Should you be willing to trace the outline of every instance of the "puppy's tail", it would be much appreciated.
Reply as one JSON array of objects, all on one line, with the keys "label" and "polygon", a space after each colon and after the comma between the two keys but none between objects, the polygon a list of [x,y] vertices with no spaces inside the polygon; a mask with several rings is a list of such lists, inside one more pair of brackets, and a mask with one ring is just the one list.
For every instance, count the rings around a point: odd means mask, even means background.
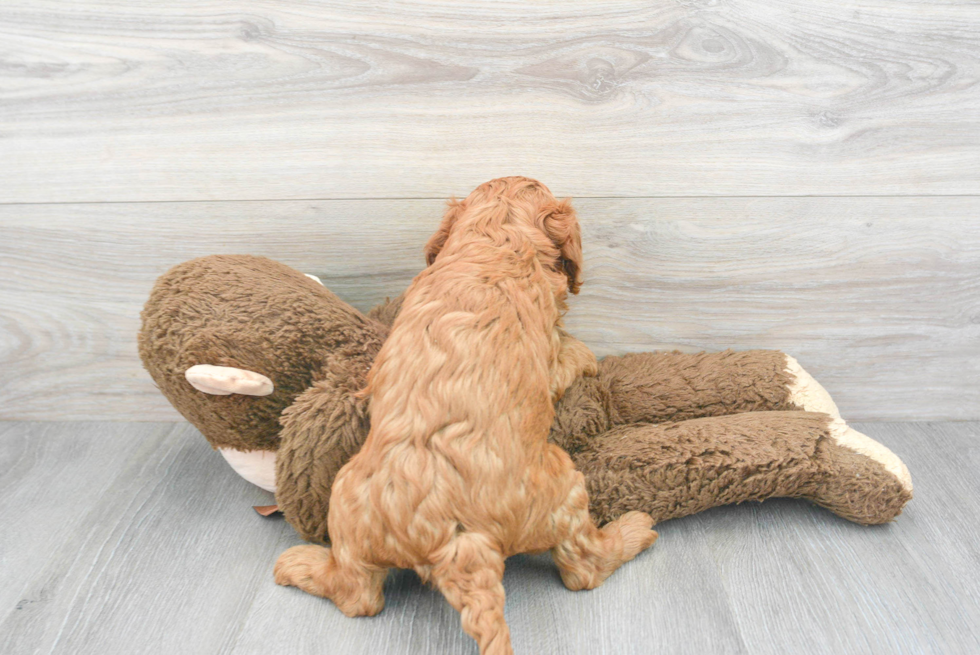
[{"label": "puppy's tail", "polygon": [[432,566],[425,571],[452,606],[460,612],[463,629],[477,641],[482,655],[513,655],[509,630],[504,618],[504,589],[502,583],[504,568],[504,559],[500,551],[494,548],[485,536],[474,533],[462,533],[453,538],[437,555]]}]

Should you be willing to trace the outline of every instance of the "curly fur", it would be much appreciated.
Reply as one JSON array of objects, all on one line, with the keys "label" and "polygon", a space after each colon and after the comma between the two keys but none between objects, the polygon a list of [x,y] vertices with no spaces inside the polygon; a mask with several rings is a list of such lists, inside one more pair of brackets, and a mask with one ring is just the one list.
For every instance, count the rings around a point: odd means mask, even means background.
[{"label": "curly fur", "polygon": [[494,180],[479,187],[463,201],[451,203],[440,227],[425,248],[429,267],[415,278],[369,374],[365,395],[371,396],[371,430],[362,448],[338,473],[331,497],[328,522],[333,547],[301,546],[285,552],[276,565],[276,580],[329,598],[348,615],[374,614],[383,607],[382,585],[387,567],[412,568],[436,585],[461,615],[464,629],[476,639],[483,653],[512,653],[503,611],[504,595],[501,582],[506,556],[521,552],[551,550],[566,585],[572,589],[595,588],[620,565],[654,542],[651,517],[631,511],[599,531],[589,516],[585,481],[565,452],[547,441],[554,414],[554,402],[577,376],[597,370],[593,354],[560,328],[567,294],[581,285],[581,239],[576,217],[568,201],[558,202],[540,182],[517,177]]}]

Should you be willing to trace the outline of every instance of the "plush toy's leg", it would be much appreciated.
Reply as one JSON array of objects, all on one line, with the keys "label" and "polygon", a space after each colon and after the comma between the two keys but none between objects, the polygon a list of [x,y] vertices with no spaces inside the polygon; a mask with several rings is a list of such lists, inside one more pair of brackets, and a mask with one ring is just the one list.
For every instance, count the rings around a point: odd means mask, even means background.
[{"label": "plush toy's leg", "polygon": [[[630,423],[660,423],[754,411],[773,411],[792,410],[817,411],[840,416],[828,393],[791,357],[779,351],[751,350],[710,353],[649,352],[606,357],[599,363],[597,376],[577,379],[557,408],[559,422],[568,424],[567,430],[586,429],[597,435],[612,426]],[[597,424],[579,426],[586,418]]]},{"label": "plush toy's leg", "polygon": [[502,583],[504,568],[504,559],[500,552],[492,548],[479,534],[465,533],[456,537],[440,553],[433,566],[418,570],[423,579],[431,578],[450,604],[460,613],[463,630],[476,640],[483,655],[509,655],[513,653],[509,630],[504,617],[505,592]]},{"label": "plush toy's leg", "polygon": [[276,584],[298,587],[307,593],[331,599],[346,616],[373,616],[384,608],[383,584],[388,570],[368,566],[362,563],[350,561],[338,561],[332,549],[314,545],[303,545],[290,548],[279,557],[274,569]]},{"label": "plush toy's leg", "polygon": [[844,444],[833,435],[834,419],[825,414],[795,411],[745,413],[658,425],[638,424],[621,426],[589,441],[586,447],[572,455],[576,465],[585,475],[593,514],[599,522],[609,521],[633,509],[649,512],[657,522],[691,514],[716,506],[773,497],[804,497],[847,519],[864,524],[878,524],[894,519],[912,496],[911,486],[878,460]]}]

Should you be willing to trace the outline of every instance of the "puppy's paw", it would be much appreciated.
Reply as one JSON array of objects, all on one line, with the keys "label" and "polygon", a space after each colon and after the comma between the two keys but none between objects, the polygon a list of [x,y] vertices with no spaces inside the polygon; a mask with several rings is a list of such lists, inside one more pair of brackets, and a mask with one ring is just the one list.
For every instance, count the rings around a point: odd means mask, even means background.
[{"label": "puppy's paw", "polygon": [[596,357],[590,352],[590,356],[585,363],[582,370],[581,375],[585,377],[595,377],[598,373],[598,363]]},{"label": "puppy's paw", "polygon": [[654,524],[652,517],[644,512],[632,511],[626,513],[617,520],[623,540],[623,560],[628,561],[653,544],[658,537],[658,533],[651,529]]},{"label": "puppy's paw", "polygon": [[274,577],[276,584],[287,586],[296,586],[310,593],[317,594],[316,587],[316,578],[322,574],[332,558],[332,553],[328,548],[315,545],[303,545],[290,548],[280,555],[274,567]]},{"label": "puppy's paw", "polygon": [[575,377],[582,376],[593,376],[597,374],[598,370],[598,364],[597,359],[593,352],[584,343],[573,337],[567,335],[562,342],[562,350],[559,357],[567,363],[568,367],[574,372]]},{"label": "puppy's paw", "polygon": [[552,367],[551,391],[553,400],[557,402],[572,383],[580,376],[593,376],[597,374],[598,368],[596,357],[585,344],[559,329],[558,333],[561,339],[558,355]]}]

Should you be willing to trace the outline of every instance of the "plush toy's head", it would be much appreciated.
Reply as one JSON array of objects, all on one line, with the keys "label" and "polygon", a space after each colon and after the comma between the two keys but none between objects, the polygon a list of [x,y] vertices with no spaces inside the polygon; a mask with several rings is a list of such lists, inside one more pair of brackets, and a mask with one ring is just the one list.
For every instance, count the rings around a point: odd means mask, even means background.
[{"label": "plush toy's head", "polygon": [[[214,447],[245,451],[278,449],[280,415],[304,391],[324,375],[324,365],[335,358],[366,356],[369,365],[385,337],[386,327],[364,316],[323,286],[287,266],[265,258],[243,255],[216,255],[184,262],[158,278],[142,313],[142,327],[137,341],[144,365],[164,395],[185,418],[197,427]],[[214,395],[196,390],[184,376],[189,368],[199,365],[232,367],[256,372],[271,379],[275,389],[268,396]]]}]

